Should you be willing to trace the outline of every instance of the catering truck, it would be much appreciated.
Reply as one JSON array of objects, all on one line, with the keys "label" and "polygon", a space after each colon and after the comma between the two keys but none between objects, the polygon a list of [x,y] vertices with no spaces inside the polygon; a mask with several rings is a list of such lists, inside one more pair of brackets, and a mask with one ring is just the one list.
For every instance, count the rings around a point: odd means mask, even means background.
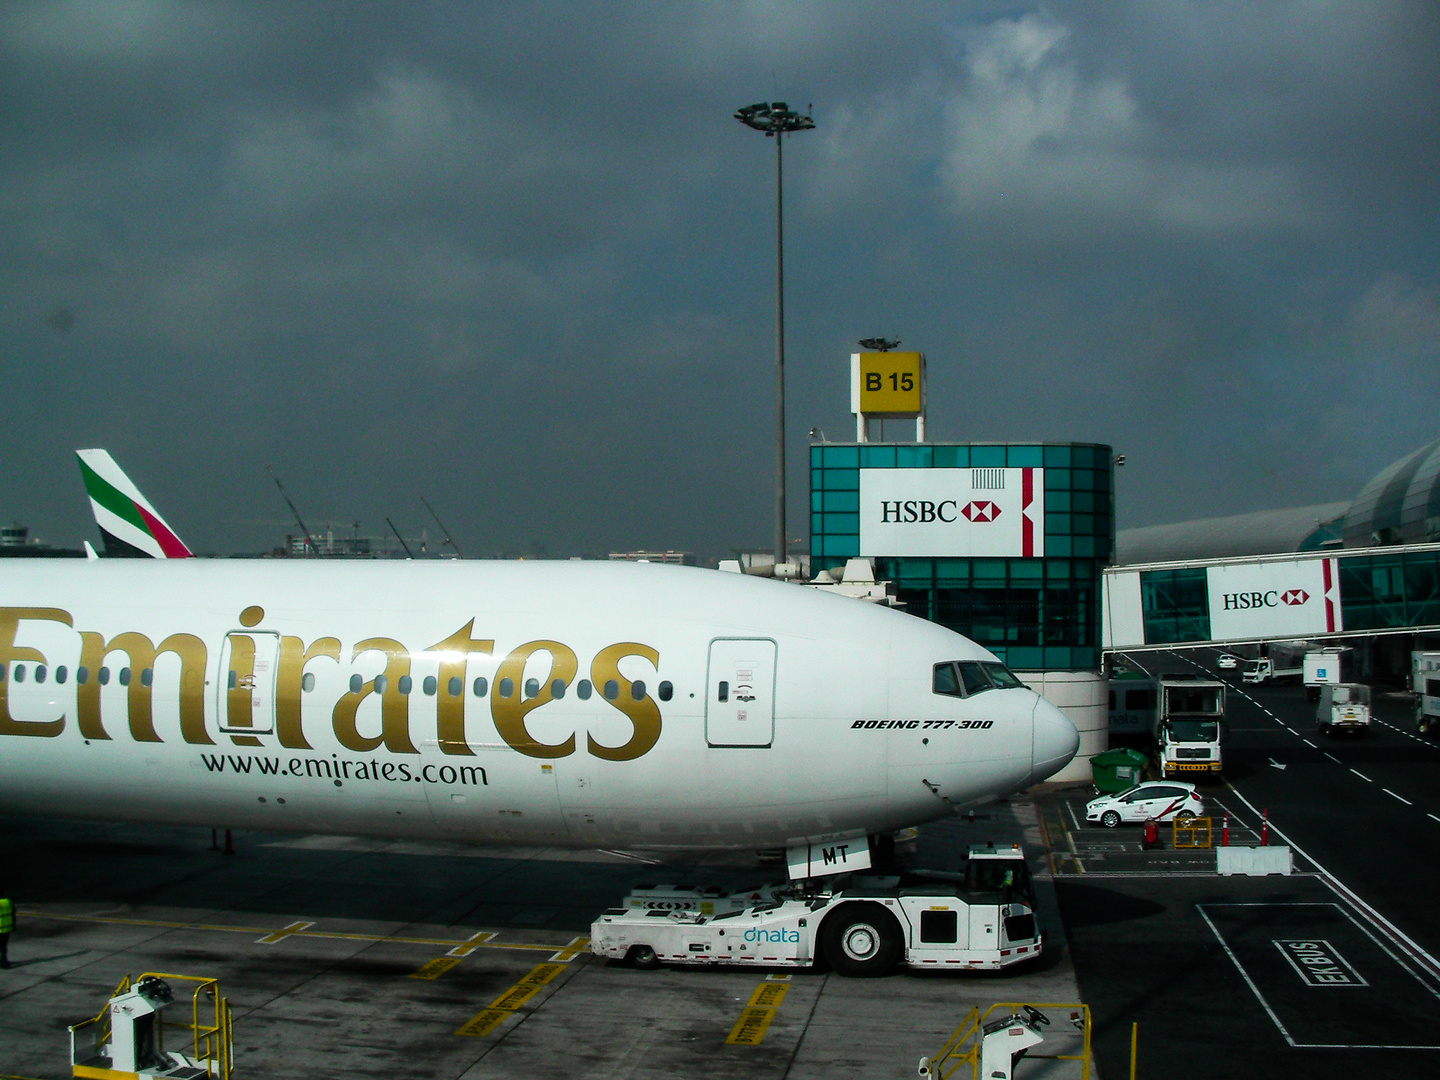
[{"label": "catering truck", "polygon": [[1318,686],[1319,696],[1316,718],[1317,730],[1328,735],[1333,735],[1342,732],[1360,733],[1368,730],[1371,722],[1370,701],[1370,688],[1366,685],[1354,683],[1326,684]]},{"label": "catering truck", "polygon": [[1155,742],[1157,763],[1164,778],[1186,773],[1203,772],[1218,775],[1223,768],[1222,743],[1226,684],[1218,680],[1186,675],[1162,675],[1159,680],[1158,702],[1152,730]]},{"label": "catering truck", "polygon": [[1412,691],[1414,696],[1417,730],[1420,734],[1440,733],[1440,651],[1414,651],[1412,655]]},{"label": "catering truck", "polygon": [[809,967],[822,958],[839,974],[857,976],[881,975],[899,963],[922,969],[995,970],[1038,956],[1042,945],[1030,876],[1020,846],[972,846],[963,872],[838,877],[813,890],[800,885],[771,888],[763,902],[733,905],[718,897],[710,897],[711,915],[695,906],[671,907],[688,899],[671,888],[663,898],[632,894],[623,906],[605,911],[591,926],[591,948],[595,955],[645,968],[666,964],[689,965],[737,964],[758,967]]}]

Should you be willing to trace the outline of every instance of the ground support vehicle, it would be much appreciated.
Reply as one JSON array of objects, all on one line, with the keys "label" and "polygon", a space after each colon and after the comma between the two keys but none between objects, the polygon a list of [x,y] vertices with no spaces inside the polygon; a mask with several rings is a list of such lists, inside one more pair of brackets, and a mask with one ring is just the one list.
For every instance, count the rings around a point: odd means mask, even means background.
[{"label": "ground support vehicle", "polygon": [[[99,1015],[70,1026],[72,1075],[97,1080],[230,1080],[233,1063],[233,1018],[231,1008],[214,978],[145,972],[132,981],[124,977]],[[192,991],[190,1000],[176,999],[172,983]],[[170,1032],[171,1047],[166,1046],[166,1032]]]},{"label": "ground support vehicle", "polygon": [[1155,679],[1141,672],[1123,671],[1115,673],[1109,680],[1108,706],[1109,730],[1112,736],[1137,735],[1143,737],[1149,734],[1153,728],[1157,699],[1157,684]]},{"label": "ground support vehicle", "polygon": [[1336,685],[1323,685],[1318,688],[1320,693],[1316,721],[1317,730],[1332,735],[1342,731],[1358,733],[1368,730],[1371,722],[1370,699],[1370,688],[1362,684],[1343,683]]},{"label": "ground support vehicle", "polygon": [[1417,731],[1421,734],[1440,733],[1440,652],[1430,651],[1414,651],[1412,655],[1412,686],[1415,702]]},{"label": "ground support vehicle", "polygon": [[1242,682],[1258,684],[1273,680],[1304,676],[1304,655],[1308,647],[1306,643],[1270,643],[1261,647],[1262,655],[1256,660],[1250,662],[1242,673]]},{"label": "ground support vehicle", "polygon": [[711,915],[690,910],[626,907],[607,910],[591,927],[591,949],[597,955],[649,968],[664,963],[696,965],[747,964],[758,967],[809,967],[823,957],[838,973],[857,976],[880,975],[900,962],[916,968],[996,970],[1038,956],[1043,942],[1035,920],[1032,884],[1020,847],[972,846],[964,873],[920,873],[885,876],[839,876],[809,890],[803,883],[789,889],[777,888],[773,900]]},{"label": "ground support vehicle", "polygon": [[1164,675],[1159,680],[1158,706],[1154,718],[1152,732],[1155,741],[1157,764],[1162,777],[1169,778],[1183,773],[1200,772],[1218,775],[1223,767],[1222,742],[1226,687],[1223,681],[1189,676]]}]

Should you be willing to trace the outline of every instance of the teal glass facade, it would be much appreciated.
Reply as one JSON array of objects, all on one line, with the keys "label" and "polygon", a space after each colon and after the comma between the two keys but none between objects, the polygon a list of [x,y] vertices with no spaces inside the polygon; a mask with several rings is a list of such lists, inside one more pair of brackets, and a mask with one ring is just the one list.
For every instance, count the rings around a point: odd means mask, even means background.
[{"label": "teal glass facade", "polygon": [[860,552],[860,470],[894,468],[1044,468],[1044,558],[958,558],[874,557],[876,579],[892,581],[907,611],[954,629],[991,650],[1011,667],[1020,670],[1092,670],[1100,667],[1100,578],[1113,550],[1113,477],[1111,448],[1101,444],[819,444],[811,446],[811,572],[841,567]]}]

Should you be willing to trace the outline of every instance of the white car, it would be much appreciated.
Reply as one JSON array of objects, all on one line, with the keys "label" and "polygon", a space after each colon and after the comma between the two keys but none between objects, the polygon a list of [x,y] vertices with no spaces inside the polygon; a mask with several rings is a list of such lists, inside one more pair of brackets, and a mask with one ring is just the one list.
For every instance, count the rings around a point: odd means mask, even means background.
[{"label": "white car", "polygon": [[1142,823],[1152,818],[1159,822],[1178,819],[1183,821],[1203,814],[1203,802],[1194,785],[1167,780],[1145,782],[1118,794],[1101,796],[1086,803],[1086,821],[1112,829],[1123,823]]},{"label": "white car", "polygon": [[1240,663],[1240,659],[1232,654],[1223,653],[1218,657],[1217,667],[1222,670],[1233,670],[1238,668]]}]

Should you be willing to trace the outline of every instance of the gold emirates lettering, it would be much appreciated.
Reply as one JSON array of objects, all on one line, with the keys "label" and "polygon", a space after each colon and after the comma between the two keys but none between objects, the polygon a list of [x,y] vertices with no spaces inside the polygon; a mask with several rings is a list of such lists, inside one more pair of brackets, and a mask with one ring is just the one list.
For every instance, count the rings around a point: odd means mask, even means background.
[{"label": "gold emirates lettering", "polygon": [[[392,754],[419,754],[410,733],[409,695],[400,690],[415,657],[439,657],[436,699],[437,744],[446,755],[474,756],[464,734],[464,684],[467,658],[493,655],[494,640],[475,638],[473,618],[457,631],[414,656],[399,640],[376,636],[356,643],[349,656],[352,665],[366,652],[384,656],[384,672],[343,693],[330,712],[335,739],[346,749],[364,753],[383,747]],[[100,671],[109,655],[122,652],[132,673],[126,688],[125,724],[136,742],[163,742],[153,722],[153,671],[158,657],[171,654],[179,661],[178,707],[181,738],[190,745],[216,744],[206,726],[208,646],[199,636],[173,633],[156,643],[142,633],[128,630],[108,640],[100,633],[79,630],[79,666],[74,683],[76,727],[86,740],[111,740],[103,718]],[[577,751],[576,734],[552,744],[538,742],[528,733],[527,716],[566,693],[580,668],[575,650],[557,641],[537,640],[517,646],[497,665],[489,708],[498,733],[508,746],[526,756],[545,759],[569,756]],[[590,674],[597,691],[613,681],[620,693],[598,697],[631,721],[632,735],[621,747],[606,746],[587,733],[586,743],[589,754],[611,761],[635,760],[652,750],[661,733],[662,717],[657,702],[619,672],[620,660],[638,656],[658,671],[659,652],[639,642],[620,642],[600,650],[590,664]],[[46,622],[74,629],[73,616],[60,608],[0,606],[0,735],[52,738],[62,734],[70,715],[36,720],[15,719],[9,704],[15,664],[50,665],[41,649],[15,642],[24,622]],[[341,640],[323,635],[307,645],[301,637],[280,636],[274,699],[275,734],[281,746],[293,749],[314,749],[302,730],[302,687],[312,661],[342,662]],[[380,678],[380,733],[362,734],[357,720],[361,701],[375,693]],[[549,670],[537,693],[525,698],[523,688],[526,663],[539,653],[549,656]],[[249,715],[249,690],[240,696],[222,680],[223,690],[211,707]],[[233,660],[248,670],[254,647],[239,634],[230,635],[242,652]],[[263,610],[251,606],[241,616],[242,625],[253,626],[263,618]],[[248,745],[260,740],[243,734]],[[511,693],[498,692],[503,681]],[[458,679],[462,692],[451,692]]]}]

